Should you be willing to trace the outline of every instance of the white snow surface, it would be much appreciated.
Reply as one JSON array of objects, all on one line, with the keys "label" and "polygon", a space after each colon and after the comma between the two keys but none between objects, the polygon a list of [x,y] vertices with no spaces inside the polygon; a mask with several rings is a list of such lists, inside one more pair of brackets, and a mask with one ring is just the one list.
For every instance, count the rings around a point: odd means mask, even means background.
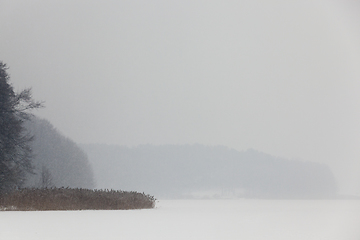
[{"label": "white snow surface", "polygon": [[192,240],[204,239],[208,240],[215,239],[226,240],[230,239],[263,240],[280,239],[289,240],[360,240],[360,201],[356,200],[257,200],[239,199],[237,200],[159,200],[155,209],[137,210],[116,210],[98,211],[94,210],[80,211],[31,211],[27,212],[15,211],[0,211],[0,240],[7,240],[19,239],[24,240],[50,240],[54,239],[71,240],[119,239],[144,240],[148,239],[165,240],[173,239]]}]

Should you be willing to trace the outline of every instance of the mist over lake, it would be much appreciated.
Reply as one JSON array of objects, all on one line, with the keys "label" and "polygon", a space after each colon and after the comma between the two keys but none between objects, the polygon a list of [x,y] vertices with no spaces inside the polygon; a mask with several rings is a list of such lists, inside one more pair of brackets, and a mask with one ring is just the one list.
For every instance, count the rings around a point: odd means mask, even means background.
[{"label": "mist over lake", "polygon": [[45,102],[46,107],[34,113],[39,117],[47,119],[64,135],[77,143],[96,143],[135,147],[141,145],[173,145],[200,144],[214,146],[225,146],[241,152],[251,148],[275,157],[306,162],[320,163],[329,166],[336,179],[339,193],[355,195],[360,195],[360,151],[358,145],[360,138],[359,85],[360,71],[360,4],[356,1],[347,0],[279,1],[271,2],[262,0],[248,1],[191,1],[171,2],[162,0],[142,1],[48,1],[6,0],[0,2],[0,60],[7,64],[12,83],[15,89],[32,88],[34,98]]},{"label": "mist over lake", "polygon": [[[0,239],[90,239],[173,239],[360,240],[360,235],[360,33],[360,2],[351,0],[304,0],[286,1],[186,0],[178,1],[156,0],[60,0],[0,0],[0,201],[8,203],[0,206]],[[20,209],[32,210],[43,201],[56,205],[53,209],[64,209],[64,201],[73,209],[85,209],[86,199],[99,199],[96,209],[104,203],[136,202],[136,193],[157,201],[155,209],[124,211],[74,211],[20,212],[13,197],[22,192],[25,186],[32,197],[18,197],[18,203],[32,203]],[[55,194],[60,204],[49,201]],[[125,192],[128,200],[119,202]],[[72,208],[74,201],[80,204],[78,208]]]},{"label": "mist over lake", "polygon": [[122,146],[94,144],[81,146],[87,154],[94,170],[94,174],[98,188],[133,190],[152,194],[159,198],[282,198],[286,199],[301,198],[335,198],[337,194],[337,182],[330,168],[324,164],[283,159],[251,149],[241,152],[221,146],[187,145],[171,145],[155,146],[147,145],[130,148]]}]

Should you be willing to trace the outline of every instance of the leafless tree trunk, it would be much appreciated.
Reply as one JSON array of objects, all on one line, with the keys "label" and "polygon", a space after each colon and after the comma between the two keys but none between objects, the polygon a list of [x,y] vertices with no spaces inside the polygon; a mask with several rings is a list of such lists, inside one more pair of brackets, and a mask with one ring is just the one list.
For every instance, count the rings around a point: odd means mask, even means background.
[{"label": "leafless tree trunk", "polygon": [[54,187],[53,180],[50,170],[47,167],[43,166],[42,167],[40,183],[40,187],[43,188],[49,188]]}]

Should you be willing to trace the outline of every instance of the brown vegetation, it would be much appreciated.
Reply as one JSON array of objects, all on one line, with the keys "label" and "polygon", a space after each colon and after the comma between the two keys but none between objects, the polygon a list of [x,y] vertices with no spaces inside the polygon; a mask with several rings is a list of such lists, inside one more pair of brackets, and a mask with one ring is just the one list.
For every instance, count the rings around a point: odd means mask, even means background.
[{"label": "brown vegetation", "polygon": [[139,209],[154,208],[156,199],[152,196],[136,192],[129,192],[110,190],[99,190],[63,188],[49,188],[37,189],[33,188],[31,189],[22,189],[6,194],[0,195],[0,210],[7,210],[29,211],[44,210],[114,210]]}]

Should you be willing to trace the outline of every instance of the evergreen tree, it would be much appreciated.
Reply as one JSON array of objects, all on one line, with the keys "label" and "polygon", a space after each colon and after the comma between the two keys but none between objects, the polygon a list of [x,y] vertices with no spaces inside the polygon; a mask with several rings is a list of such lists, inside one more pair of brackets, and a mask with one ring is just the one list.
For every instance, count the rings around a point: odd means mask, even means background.
[{"label": "evergreen tree", "polygon": [[27,134],[23,126],[24,121],[29,118],[30,115],[29,110],[41,107],[42,104],[33,100],[31,94],[31,89],[26,89],[18,93],[15,93],[12,86],[9,82],[10,78],[7,72],[7,65],[0,61],[0,192],[9,191],[21,186],[23,184],[26,172],[31,172],[31,148],[29,147],[29,143],[33,138]]}]

